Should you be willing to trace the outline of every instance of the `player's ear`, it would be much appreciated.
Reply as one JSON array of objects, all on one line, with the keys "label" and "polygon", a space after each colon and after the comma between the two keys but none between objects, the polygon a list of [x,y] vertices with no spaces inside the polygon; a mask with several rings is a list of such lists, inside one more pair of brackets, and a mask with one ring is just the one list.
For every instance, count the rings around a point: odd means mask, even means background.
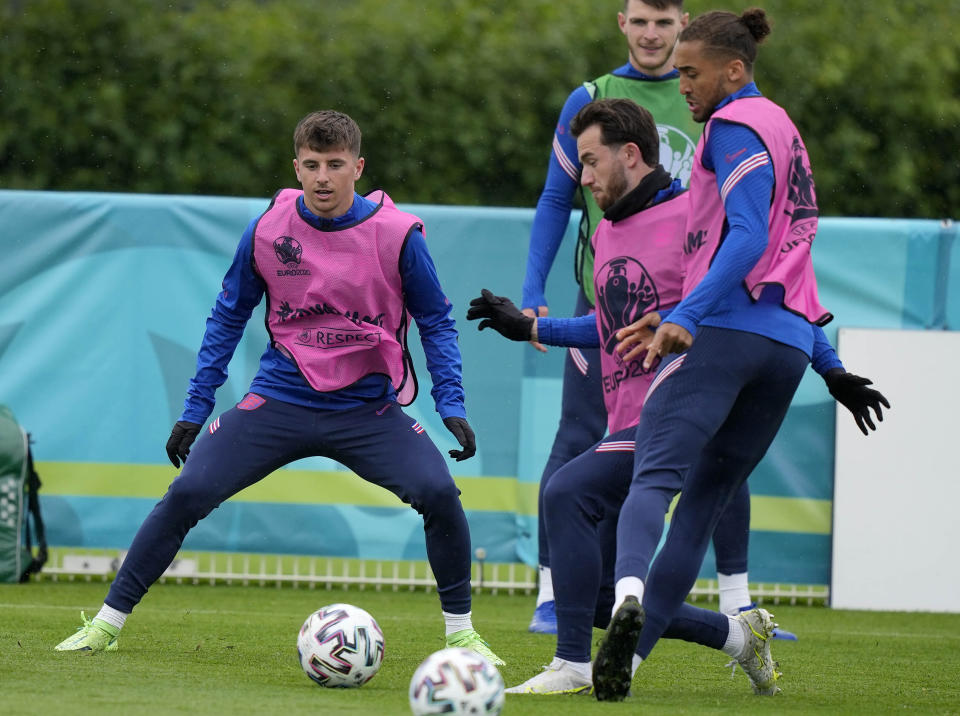
[{"label": "player's ear", "polygon": [[363,169],[365,165],[365,161],[364,157],[359,157],[357,161],[355,172],[355,180],[359,180],[359,179],[362,174]]},{"label": "player's ear", "polygon": [[745,64],[741,58],[736,58],[729,61],[725,68],[725,74],[727,81],[738,85],[747,72]]}]

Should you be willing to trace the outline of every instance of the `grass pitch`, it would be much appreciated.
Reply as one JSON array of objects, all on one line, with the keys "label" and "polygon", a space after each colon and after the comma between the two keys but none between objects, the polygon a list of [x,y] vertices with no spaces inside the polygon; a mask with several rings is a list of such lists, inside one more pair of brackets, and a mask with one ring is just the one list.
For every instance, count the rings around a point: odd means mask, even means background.
[{"label": "grass pitch", "polygon": [[[407,689],[410,677],[422,659],[445,644],[436,593],[362,590],[156,584],[121,633],[119,653],[94,655],[54,652],[52,647],[78,627],[80,609],[94,616],[107,590],[105,582],[40,582],[23,585],[0,585],[0,713],[9,714],[374,714],[381,716],[408,714]],[[741,670],[731,678],[724,654],[686,643],[662,641],[635,677],[632,697],[620,704],[598,703],[591,697],[545,697],[508,695],[503,714],[600,714],[887,713],[960,714],[960,615],[908,614],[841,611],[818,607],[771,606],[780,624],[800,636],[800,642],[774,642],[773,655],[781,663],[783,693],[773,698],[754,696]],[[296,656],[296,636],[303,619],[316,608],[334,602],[351,602],[371,612],[385,632],[386,654],[381,672],[361,689],[338,690],[318,688],[300,670]],[[500,669],[509,687],[529,678],[553,657],[554,637],[526,632],[534,600],[530,596],[477,594],[474,601],[474,624],[508,665]]]}]

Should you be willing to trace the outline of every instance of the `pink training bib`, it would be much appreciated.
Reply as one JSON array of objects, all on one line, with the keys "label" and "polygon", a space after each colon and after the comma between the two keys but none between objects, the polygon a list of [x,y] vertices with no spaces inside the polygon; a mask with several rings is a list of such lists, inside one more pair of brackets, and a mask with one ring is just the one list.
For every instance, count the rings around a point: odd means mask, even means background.
[{"label": "pink training bib", "polygon": [[646,392],[656,371],[643,372],[642,358],[636,358],[625,364],[615,349],[617,331],[649,312],[673,306],[679,302],[681,290],[680,255],[689,203],[689,192],[685,192],[617,222],[602,219],[593,237],[595,251],[594,274],[597,325],[601,344],[601,368],[605,403],[608,415],[608,429],[612,433],[638,424]]},{"label": "pink training bib", "polygon": [[808,155],[798,131],[784,110],[764,97],[745,97],[733,101],[714,113],[698,143],[691,180],[691,212],[687,225],[683,259],[683,296],[688,295],[705,275],[719,246],[725,215],[722,195],[715,174],[703,166],[702,155],[713,121],[727,121],[743,124],[756,132],[766,147],[774,169],[775,187],[769,215],[769,238],[766,250],[745,279],[746,287],[754,299],[758,299],[765,285],[777,285],[783,288],[785,309],[804,316],[812,323],[824,325],[834,318],[818,301],[817,286],[810,252],[818,224],[818,211]]},{"label": "pink training bib", "polygon": [[337,230],[323,231],[309,224],[298,214],[297,201],[303,191],[286,189],[279,192],[256,226],[253,244],[254,267],[267,285],[266,325],[275,347],[293,361],[309,384],[321,393],[342,389],[371,374],[384,374],[392,381],[402,405],[411,403],[416,394],[416,381],[405,341],[411,319],[404,303],[399,266],[400,253],[410,230],[424,228],[420,218],[399,210],[385,193],[379,192],[368,198],[378,202],[377,208],[359,223]]}]

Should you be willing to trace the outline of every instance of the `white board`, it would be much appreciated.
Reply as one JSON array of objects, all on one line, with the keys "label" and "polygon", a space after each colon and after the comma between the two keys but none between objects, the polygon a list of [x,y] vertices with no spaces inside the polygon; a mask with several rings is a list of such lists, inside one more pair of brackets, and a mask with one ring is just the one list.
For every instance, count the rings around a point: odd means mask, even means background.
[{"label": "white board", "polygon": [[847,371],[870,378],[892,405],[877,430],[864,438],[846,408],[837,405],[836,455],[833,512],[831,606],[838,608],[909,611],[960,612],[960,388],[960,332],[839,329],[837,349]]}]

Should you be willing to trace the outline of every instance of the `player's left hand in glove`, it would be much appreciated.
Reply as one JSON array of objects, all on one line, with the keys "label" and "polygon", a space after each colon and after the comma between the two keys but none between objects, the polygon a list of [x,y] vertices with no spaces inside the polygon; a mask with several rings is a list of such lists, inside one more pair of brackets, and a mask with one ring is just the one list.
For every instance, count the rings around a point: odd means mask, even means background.
[{"label": "player's left hand in glove", "polygon": [[465,418],[457,417],[448,417],[443,419],[444,424],[447,428],[454,436],[464,450],[449,450],[450,457],[455,459],[457,462],[465,460],[475,455],[476,451],[475,435]]},{"label": "player's left hand in glove", "polygon": [[883,420],[881,404],[889,409],[890,405],[886,398],[877,390],[867,387],[873,383],[870,379],[849,373],[840,368],[832,368],[823,377],[831,395],[851,412],[858,427],[864,435],[868,435],[870,430],[877,430],[871,418],[870,407],[875,412],[878,423]]},{"label": "player's left hand in glove", "polygon": [[505,337],[515,341],[528,341],[535,338],[534,329],[536,322],[536,318],[524,315],[508,298],[497,296],[487,289],[482,289],[481,296],[471,300],[467,315],[467,320],[483,319],[478,326],[479,331],[491,327]]},{"label": "player's left hand in glove", "polygon": [[202,428],[203,425],[187,421],[179,421],[175,423],[170,436],[166,444],[166,451],[169,459],[174,466],[179,468],[182,460],[185,463],[192,444]]}]

